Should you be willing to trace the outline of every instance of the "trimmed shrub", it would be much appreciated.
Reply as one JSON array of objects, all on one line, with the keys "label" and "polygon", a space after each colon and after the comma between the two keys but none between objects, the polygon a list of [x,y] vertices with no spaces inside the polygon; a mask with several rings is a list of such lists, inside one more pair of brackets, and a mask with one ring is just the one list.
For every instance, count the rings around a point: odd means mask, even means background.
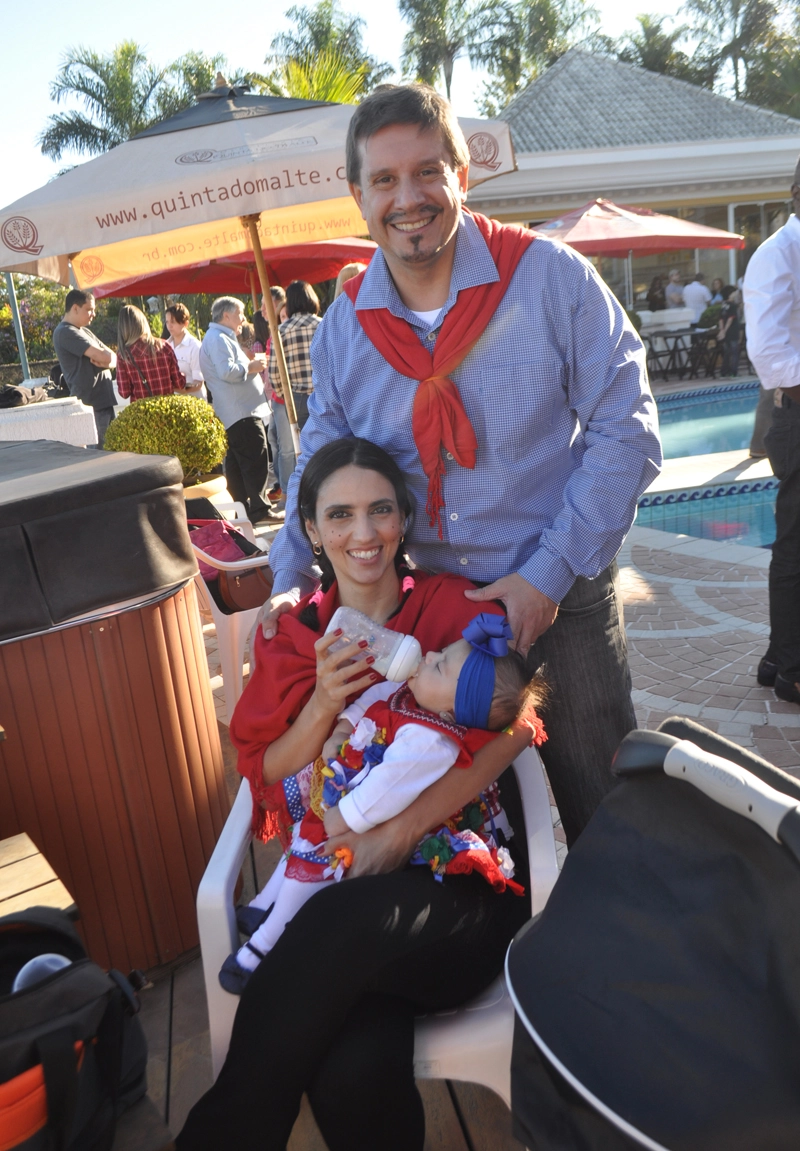
[{"label": "trimmed shrub", "polygon": [[105,436],[104,446],[106,450],[173,456],[181,463],[186,481],[208,472],[223,459],[227,450],[227,438],[223,425],[216,416],[211,405],[200,398],[177,395],[164,395],[144,398],[133,402],[112,421]]},{"label": "trimmed shrub", "polygon": [[722,308],[721,304],[708,305],[701,315],[697,325],[702,328],[706,328],[717,327]]}]

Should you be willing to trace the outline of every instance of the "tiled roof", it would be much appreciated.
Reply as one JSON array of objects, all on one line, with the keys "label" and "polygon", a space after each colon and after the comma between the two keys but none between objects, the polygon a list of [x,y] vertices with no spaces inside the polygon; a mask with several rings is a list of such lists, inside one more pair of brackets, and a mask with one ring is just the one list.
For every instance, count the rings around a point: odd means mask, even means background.
[{"label": "tiled roof", "polygon": [[623,147],[663,143],[800,134],[800,121],[741,101],[731,100],[697,86],[603,56],[572,48],[509,104],[499,116],[509,123],[517,153]]}]

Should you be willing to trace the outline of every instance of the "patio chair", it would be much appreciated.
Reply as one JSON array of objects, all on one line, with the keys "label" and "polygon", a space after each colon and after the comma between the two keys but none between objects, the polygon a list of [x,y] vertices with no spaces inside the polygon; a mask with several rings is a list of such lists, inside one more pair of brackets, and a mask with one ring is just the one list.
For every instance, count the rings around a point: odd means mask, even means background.
[{"label": "patio chair", "polygon": [[[227,718],[229,724],[243,685],[243,664],[245,648],[258,616],[259,608],[225,614],[218,606],[201,576],[198,572],[195,579],[200,604],[210,612],[215,626],[223,681]],[[225,562],[211,556],[193,544],[193,549],[197,557],[217,570],[232,572],[250,570],[255,567],[268,565],[268,555],[243,557],[241,561]],[[236,521],[236,526],[246,534],[243,523]]]},{"label": "patio chair", "polygon": [[[479,1083],[495,1091],[510,1107],[510,1067],[514,1012],[502,974],[484,992],[459,1009],[419,1017],[416,1028],[415,1071],[417,1078],[445,1078]],[[199,934],[208,1007],[213,1076],[217,1077],[225,1058],[238,999],[221,989],[217,977],[225,957],[240,946],[232,894],[251,840],[252,803],[247,780],[242,785],[199,887],[197,901]],[[539,754],[529,747],[513,763],[520,791],[530,860],[531,911],[535,915],[543,909],[558,875],[550,802]]]}]

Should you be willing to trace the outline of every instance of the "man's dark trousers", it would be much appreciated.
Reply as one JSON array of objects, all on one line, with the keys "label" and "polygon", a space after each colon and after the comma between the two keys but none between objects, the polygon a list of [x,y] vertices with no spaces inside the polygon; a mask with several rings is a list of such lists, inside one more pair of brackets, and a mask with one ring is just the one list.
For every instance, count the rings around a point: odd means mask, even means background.
[{"label": "man's dark trousers", "polygon": [[263,420],[256,416],[249,416],[238,421],[227,429],[228,451],[225,461],[225,472],[228,489],[234,500],[243,503],[247,509],[250,520],[254,522],[264,516],[271,506],[266,496],[266,489],[269,465],[266,435]]},{"label": "man's dark trousers", "polygon": [[776,503],[776,539],[773,547],[769,576],[770,642],[767,658],[776,664],[780,675],[793,683],[800,682],[800,406],[784,394],[781,406],[773,408],[772,423],[764,442],[773,471],[780,482]]},{"label": "man's dark trousers", "polygon": [[573,843],[605,795],[616,785],[610,769],[612,758],[622,738],[637,726],[631,696],[631,684],[617,565],[615,561],[593,581],[579,576],[561,604],[554,624],[534,643],[527,660],[531,675],[540,667],[551,689],[551,703],[543,715],[548,738],[540,749],[569,845]]}]

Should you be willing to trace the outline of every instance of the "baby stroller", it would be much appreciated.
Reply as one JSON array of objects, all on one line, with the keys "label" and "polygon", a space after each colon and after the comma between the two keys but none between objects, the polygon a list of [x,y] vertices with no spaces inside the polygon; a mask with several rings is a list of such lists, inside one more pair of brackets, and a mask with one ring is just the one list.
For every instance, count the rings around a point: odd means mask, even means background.
[{"label": "baby stroller", "polygon": [[800,781],[688,720],[667,720],[659,732],[633,732],[621,743],[613,767],[622,782],[608,795],[571,851],[545,910],[518,935],[509,949],[505,971],[517,1014],[512,1065],[512,1103],[517,1137],[529,1148],[550,1151],[619,1151],[641,1147],[661,1151],[795,1151],[800,1147]]}]

